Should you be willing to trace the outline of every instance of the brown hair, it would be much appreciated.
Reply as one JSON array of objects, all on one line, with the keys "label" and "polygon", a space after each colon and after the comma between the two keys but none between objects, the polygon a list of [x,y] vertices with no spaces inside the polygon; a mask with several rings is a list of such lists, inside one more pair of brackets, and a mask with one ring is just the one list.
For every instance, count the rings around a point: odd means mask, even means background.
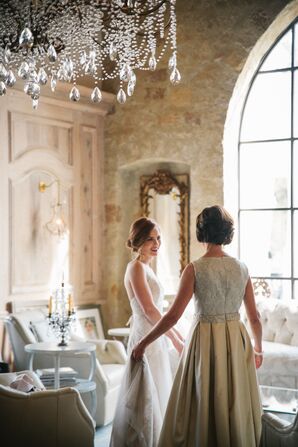
[{"label": "brown hair", "polygon": [[129,236],[125,246],[132,249],[135,253],[141,247],[148,237],[153,229],[159,225],[152,219],[145,217],[141,217],[133,222],[131,226],[129,232]]},{"label": "brown hair", "polygon": [[228,245],[232,241],[234,233],[234,223],[233,219],[229,213],[222,206],[217,205],[213,206],[207,207],[197,216],[196,225],[196,230],[197,240],[200,242],[211,243],[219,245]]}]

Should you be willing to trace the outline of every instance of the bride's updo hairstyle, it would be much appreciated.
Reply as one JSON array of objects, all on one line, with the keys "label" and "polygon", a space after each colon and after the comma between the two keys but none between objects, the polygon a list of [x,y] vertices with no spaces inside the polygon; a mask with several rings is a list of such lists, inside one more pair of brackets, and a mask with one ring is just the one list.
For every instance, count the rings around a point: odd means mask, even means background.
[{"label": "bride's updo hairstyle", "polygon": [[221,206],[215,205],[216,206],[207,207],[197,216],[196,225],[196,234],[198,242],[211,243],[218,245],[226,245],[230,244],[233,238],[234,232],[234,223],[233,219],[227,211]]},{"label": "bride's updo hairstyle", "polygon": [[151,231],[156,227],[158,228],[158,224],[152,219],[145,217],[141,217],[133,222],[130,228],[129,235],[126,245],[127,247],[132,249],[132,251],[137,252],[138,250],[143,244],[149,236]]}]

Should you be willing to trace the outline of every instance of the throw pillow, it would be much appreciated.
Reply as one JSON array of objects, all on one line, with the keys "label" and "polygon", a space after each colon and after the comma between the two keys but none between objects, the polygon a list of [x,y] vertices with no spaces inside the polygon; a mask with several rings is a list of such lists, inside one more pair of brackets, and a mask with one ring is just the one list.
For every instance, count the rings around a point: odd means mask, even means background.
[{"label": "throw pillow", "polygon": [[25,374],[19,374],[16,378],[15,380],[10,383],[10,387],[19,391],[21,391],[27,393],[34,391],[38,391],[42,390],[38,388],[34,385],[34,382],[32,378],[28,375],[24,373]]},{"label": "throw pillow", "polygon": [[30,329],[33,333],[35,337],[38,342],[48,342],[57,341],[55,335],[51,329],[49,325],[47,320],[45,318],[45,320],[30,322]]}]

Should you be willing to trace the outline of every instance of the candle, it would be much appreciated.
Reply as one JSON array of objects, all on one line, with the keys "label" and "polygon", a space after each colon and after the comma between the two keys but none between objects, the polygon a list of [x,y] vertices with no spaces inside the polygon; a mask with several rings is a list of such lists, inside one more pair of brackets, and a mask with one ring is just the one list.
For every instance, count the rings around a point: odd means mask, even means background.
[{"label": "candle", "polygon": [[70,295],[69,293],[67,301],[68,315],[71,315],[72,301],[71,293]]},{"label": "candle", "polygon": [[53,300],[52,296],[50,296],[49,303],[49,316],[51,316],[53,308]]},{"label": "candle", "polygon": [[71,293],[70,296],[70,310],[72,311],[74,306],[73,303],[73,299]]}]

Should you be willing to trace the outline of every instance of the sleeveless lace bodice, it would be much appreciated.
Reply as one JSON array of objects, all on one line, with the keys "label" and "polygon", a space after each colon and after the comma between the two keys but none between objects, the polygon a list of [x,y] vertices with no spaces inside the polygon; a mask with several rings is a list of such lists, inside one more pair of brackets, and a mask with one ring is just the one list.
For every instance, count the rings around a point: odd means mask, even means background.
[{"label": "sleeveless lace bodice", "polygon": [[248,271],[246,265],[234,258],[228,257],[203,257],[193,262],[195,273],[195,289],[194,298],[195,312],[200,316],[215,316],[232,315],[238,313],[243,299],[248,278]]},{"label": "sleeveless lace bodice", "polygon": [[[131,328],[130,335],[128,343],[128,350],[129,354],[135,344],[145,335],[152,329],[152,325],[149,321],[145,315],[142,307],[138,302],[137,298],[133,297],[130,300],[130,304],[132,311],[132,315],[130,319],[130,324]],[[151,267],[145,264],[144,265],[146,274],[146,278],[152,294],[153,300],[157,308],[162,312],[163,304],[163,299],[164,295],[162,286]],[[149,352],[151,349],[149,345]]]},{"label": "sleeveless lace bodice", "polygon": [[[163,302],[163,298],[164,294],[162,286],[151,267],[145,264],[144,265],[146,273],[146,278],[152,294],[153,300],[158,309],[162,312]],[[130,303],[133,315],[144,316],[144,313],[142,308],[135,297],[130,299]]]}]

